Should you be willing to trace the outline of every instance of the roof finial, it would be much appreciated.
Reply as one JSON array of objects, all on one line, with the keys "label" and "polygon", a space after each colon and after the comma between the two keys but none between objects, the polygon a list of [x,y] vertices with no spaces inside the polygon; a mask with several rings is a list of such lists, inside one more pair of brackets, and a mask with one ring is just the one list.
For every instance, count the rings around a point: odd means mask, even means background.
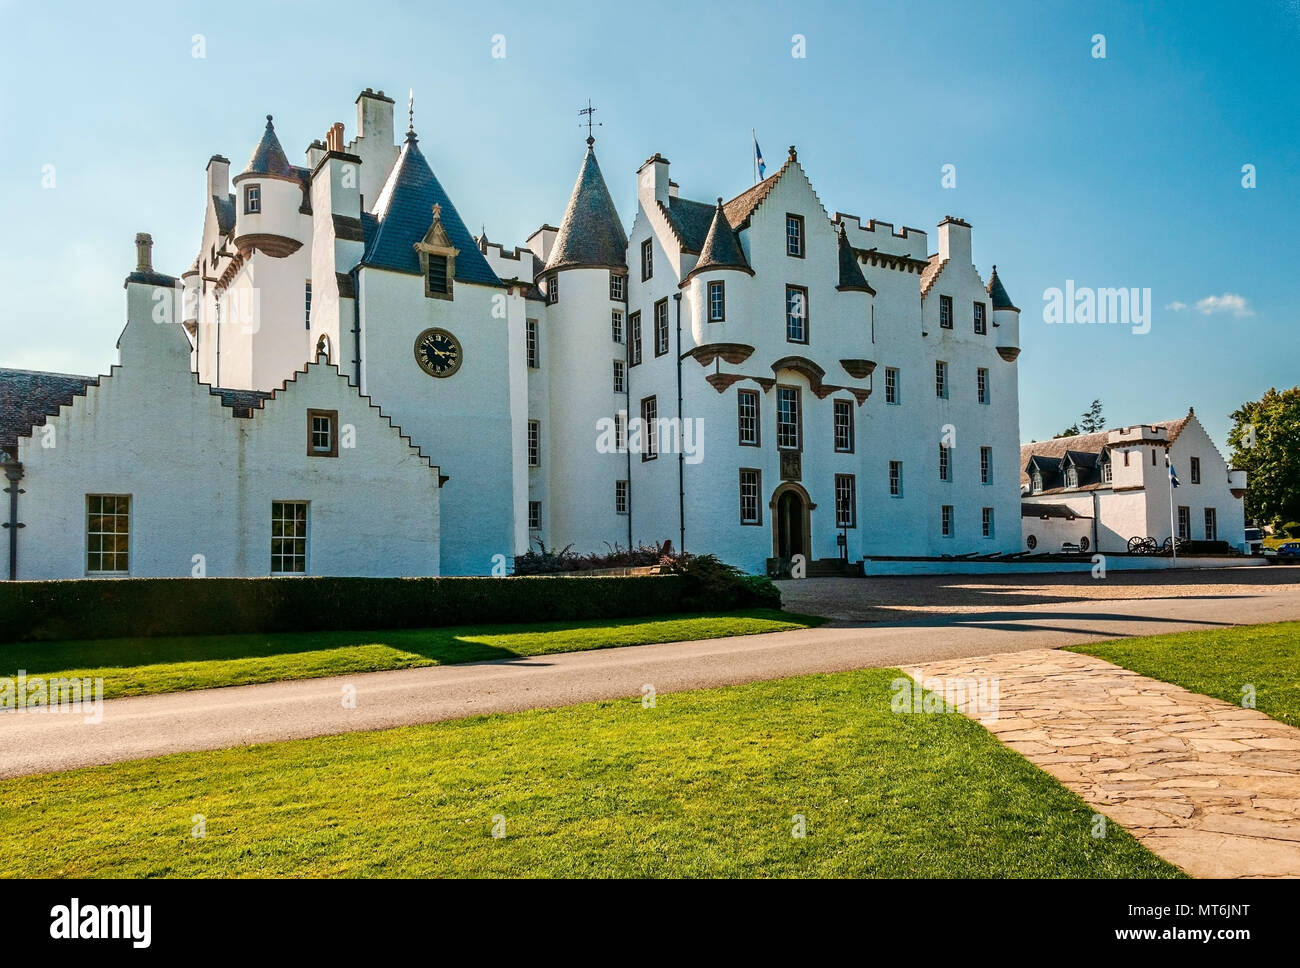
[{"label": "roof finial", "polygon": [[408,89],[408,134],[414,134],[413,118],[414,110],[414,101],[413,88]]},{"label": "roof finial", "polygon": [[268,130],[273,130],[273,116],[269,113],[266,117],[267,121],[267,126],[266,126]]},{"label": "roof finial", "polygon": [[593,126],[603,126],[604,123],[594,122],[593,118],[596,111],[589,98],[588,107],[579,110],[580,117],[585,114],[586,118],[585,122],[580,121],[580,127],[584,122],[588,128],[587,146],[591,147],[594,143],[594,137],[592,133]]},{"label": "roof finial", "polygon": [[797,153],[796,146],[792,145],[789,148],[789,162],[797,162]]}]

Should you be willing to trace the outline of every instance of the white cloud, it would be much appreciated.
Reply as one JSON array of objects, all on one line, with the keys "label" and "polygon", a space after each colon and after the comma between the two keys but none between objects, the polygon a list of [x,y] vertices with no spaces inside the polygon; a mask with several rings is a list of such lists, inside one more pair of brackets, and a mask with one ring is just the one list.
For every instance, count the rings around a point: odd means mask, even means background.
[{"label": "white cloud", "polygon": [[1177,301],[1166,304],[1165,309],[1177,312],[1185,310],[1188,308],[1187,304]]},{"label": "white cloud", "polygon": [[1212,295],[1199,300],[1196,304],[1197,311],[1205,315],[1220,313],[1230,313],[1236,317],[1246,317],[1254,315],[1245,298],[1236,293],[1224,293],[1220,295]]}]

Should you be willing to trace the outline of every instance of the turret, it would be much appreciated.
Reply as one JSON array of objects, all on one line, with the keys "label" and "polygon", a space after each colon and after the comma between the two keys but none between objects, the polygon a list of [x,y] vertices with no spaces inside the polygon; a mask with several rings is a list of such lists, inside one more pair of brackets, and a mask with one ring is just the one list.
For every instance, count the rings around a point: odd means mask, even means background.
[{"label": "turret", "polygon": [[272,116],[268,114],[266,128],[244,171],[234,178],[236,213],[235,246],[246,256],[254,248],[279,258],[291,254],[306,241],[305,220],[307,201],[304,195],[304,172],[291,166],[275,132]]},{"label": "turret", "polygon": [[727,341],[726,320],[730,317],[740,325],[732,327],[731,341],[753,341],[745,322],[750,315],[746,310],[748,291],[741,285],[726,286],[728,281],[754,275],[737,237],[725,214],[723,200],[719,196],[708,232],[695,265],[679,286],[685,290],[691,309],[692,332],[696,345]]},{"label": "turret", "polygon": [[1000,356],[1007,362],[1014,362],[1020,353],[1019,336],[1019,310],[1012,302],[998,275],[995,264],[986,287],[991,303],[993,324],[997,329],[996,348]]}]

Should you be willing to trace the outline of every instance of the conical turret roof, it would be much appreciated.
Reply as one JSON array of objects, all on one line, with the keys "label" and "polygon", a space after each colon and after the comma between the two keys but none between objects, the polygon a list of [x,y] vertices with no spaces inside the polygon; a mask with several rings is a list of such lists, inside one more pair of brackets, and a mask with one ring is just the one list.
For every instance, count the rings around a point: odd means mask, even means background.
[{"label": "conical turret roof", "polygon": [[589,138],[587,151],[550,255],[543,272],[569,268],[621,268],[626,266],[626,235],[598,165],[592,142]]},{"label": "conical turret roof", "polygon": [[272,116],[268,114],[266,127],[260,141],[249,160],[243,174],[269,175],[288,178],[297,177],[275,133]]},{"label": "conical turret roof", "polygon": [[1011,300],[997,273],[995,264],[985,290],[989,294],[993,310],[1006,309],[1018,311]]},{"label": "conical turret roof", "polygon": [[837,288],[842,291],[862,291],[875,295],[875,291],[868,283],[862,271],[855,252],[848,239],[845,227],[841,222],[839,229],[838,238],[839,282]]},{"label": "conical turret roof", "polygon": [[726,216],[721,198],[718,198],[717,203],[709,229],[701,248],[700,256],[691,272],[692,275],[702,271],[724,269],[735,269],[752,273],[739,241]]}]

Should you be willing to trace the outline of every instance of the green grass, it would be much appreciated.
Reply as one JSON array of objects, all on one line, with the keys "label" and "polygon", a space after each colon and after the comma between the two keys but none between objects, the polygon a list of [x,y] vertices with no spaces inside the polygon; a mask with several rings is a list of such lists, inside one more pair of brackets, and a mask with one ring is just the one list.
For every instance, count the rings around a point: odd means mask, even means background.
[{"label": "green grass", "polygon": [[1244,685],[1254,686],[1256,708],[1281,721],[1300,727],[1300,622],[1286,622],[1108,641],[1073,647],[1071,651],[1089,654],[1147,676],[1238,705],[1242,704]]},{"label": "green grass", "polygon": [[[155,759],[0,781],[0,876],[274,876],[637,876],[1178,877],[1179,873],[1112,823],[1104,840],[1091,837],[1092,809],[973,722],[958,715],[894,715],[888,707],[896,671],[875,669],[665,695],[651,709],[632,699]],[[806,838],[792,838],[795,814],[806,818]],[[196,814],[205,817],[206,838],[190,835]],[[505,838],[490,835],[497,816],[504,817]]]},{"label": "green grass", "polygon": [[0,675],[13,675],[22,668],[30,676],[103,677],[105,698],[111,698],[385,670],[400,669],[636,645],[793,630],[821,624],[825,619],[769,609],[649,618],[407,630],[330,632],[117,639],[0,645]]}]

